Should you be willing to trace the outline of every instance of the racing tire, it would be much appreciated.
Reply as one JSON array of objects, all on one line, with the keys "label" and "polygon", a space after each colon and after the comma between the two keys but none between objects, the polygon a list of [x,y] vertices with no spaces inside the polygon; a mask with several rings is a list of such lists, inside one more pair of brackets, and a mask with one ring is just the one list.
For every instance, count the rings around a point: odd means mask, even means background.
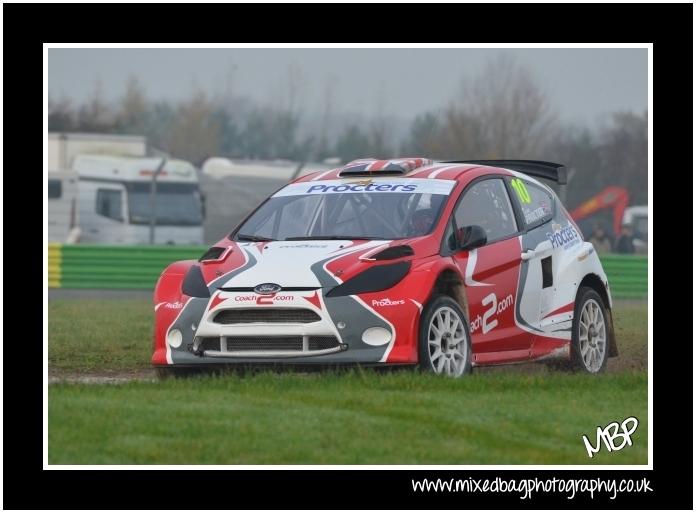
[{"label": "racing tire", "polygon": [[471,339],[469,331],[469,324],[464,313],[458,303],[448,296],[438,294],[427,304],[422,313],[419,332],[419,367],[425,371],[457,378],[464,376],[472,371],[471,356]]},{"label": "racing tire", "polygon": [[573,369],[582,371],[592,374],[597,374],[605,371],[609,354],[608,329],[606,308],[601,297],[594,289],[587,287],[581,287],[577,292],[572,329],[571,350],[571,364]]}]

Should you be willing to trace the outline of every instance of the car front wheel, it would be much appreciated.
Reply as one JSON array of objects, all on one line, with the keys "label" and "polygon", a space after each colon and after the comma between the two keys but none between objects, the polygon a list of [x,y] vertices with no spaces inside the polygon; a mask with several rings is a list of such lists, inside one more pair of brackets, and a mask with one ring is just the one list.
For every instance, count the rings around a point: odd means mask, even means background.
[{"label": "car front wheel", "polygon": [[419,344],[419,360],[421,368],[428,371],[453,377],[460,377],[467,373],[471,372],[471,348],[470,337],[467,320],[459,305],[451,297],[441,295],[435,297],[426,307],[421,317]]}]

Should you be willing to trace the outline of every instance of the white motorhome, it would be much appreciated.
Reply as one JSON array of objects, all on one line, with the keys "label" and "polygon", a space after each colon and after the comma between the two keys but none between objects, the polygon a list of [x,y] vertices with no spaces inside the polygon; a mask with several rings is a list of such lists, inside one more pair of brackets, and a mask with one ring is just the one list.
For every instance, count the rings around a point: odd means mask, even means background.
[{"label": "white motorhome", "polygon": [[192,164],[181,160],[167,160],[154,181],[157,194],[152,195],[153,177],[162,162],[162,158],[136,158],[99,155],[75,155],[71,168],[77,175],[79,182],[77,203],[81,242],[143,244],[151,243],[151,212],[155,211],[154,244],[203,244],[203,207],[196,170]]},{"label": "white motorhome", "polygon": [[76,174],[71,171],[50,171],[47,184],[48,198],[47,204],[48,230],[48,240],[52,242],[67,242],[75,239],[79,233],[74,231],[78,226],[77,215],[78,180]]},{"label": "white motorhome", "polygon": [[222,157],[210,157],[203,164],[201,170],[205,175],[218,179],[232,177],[244,177],[275,180],[285,183],[295,178],[318,171],[328,171],[341,162],[332,161],[323,163],[311,162],[305,163],[280,159],[271,161],[255,160],[233,160]]},{"label": "white motorhome", "polygon": [[48,135],[48,169],[52,171],[70,169],[76,156],[81,154],[143,157],[147,156],[147,142],[144,136],[85,133],[51,132]]}]

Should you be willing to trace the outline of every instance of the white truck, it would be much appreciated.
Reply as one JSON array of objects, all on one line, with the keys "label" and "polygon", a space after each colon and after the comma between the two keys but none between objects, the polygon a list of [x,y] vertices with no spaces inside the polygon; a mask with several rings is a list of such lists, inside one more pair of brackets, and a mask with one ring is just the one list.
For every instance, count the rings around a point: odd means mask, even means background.
[{"label": "white truck", "polygon": [[160,157],[148,157],[148,148],[145,137],[104,134],[64,133],[48,133],[48,241],[138,244],[149,243],[152,231],[155,243],[184,244],[203,244],[202,203],[196,169],[190,163],[179,160],[168,160],[162,172],[157,176],[155,201],[156,219],[153,231],[150,217],[152,176],[162,161]]},{"label": "white truck", "polygon": [[[196,170],[193,165],[185,161],[173,159],[165,160],[164,167],[160,169],[163,158],[142,158],[114,157],[102,155],[79,155],[74,158],[72,168],[78,178],[77,214],[80,231],[80,242],[106,243],[147,244],[152,241],[156,244],[193,244],[198,245],[203,243],[203,204]],[[154,183],[155,190],[153,195],[153,176],[157,173]]]},{"label": "white truck", "polygon": [[48,240],[52,242],[73,242],[79,235],[79,229],[77,219],[78,180],[76,174],[71,171],[54,171],[49,173],[48,182],[48,196],[47,209],[48,219],[47,223],[48,233]]}]

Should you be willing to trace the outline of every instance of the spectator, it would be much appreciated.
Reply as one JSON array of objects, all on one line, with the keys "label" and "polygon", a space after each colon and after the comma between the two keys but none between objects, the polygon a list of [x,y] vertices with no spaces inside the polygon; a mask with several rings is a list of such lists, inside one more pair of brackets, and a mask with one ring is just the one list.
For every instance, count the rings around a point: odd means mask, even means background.
[{"label": "spectator", "polygon": [[632,226],[628,224],[624,224],[621,229],[621,235],[618,240],[616,246],[616,252],[623,254],[631,254],[635,253],[634,239],[633,234]]},{"label": "spectator", "polygon": [[612,242],[610,238],[606,233],[602,225],[601,224],[597,224],[590,240],[593,245],[595,249],[598,253],[607,253],[611,252],[612,248]]}]

